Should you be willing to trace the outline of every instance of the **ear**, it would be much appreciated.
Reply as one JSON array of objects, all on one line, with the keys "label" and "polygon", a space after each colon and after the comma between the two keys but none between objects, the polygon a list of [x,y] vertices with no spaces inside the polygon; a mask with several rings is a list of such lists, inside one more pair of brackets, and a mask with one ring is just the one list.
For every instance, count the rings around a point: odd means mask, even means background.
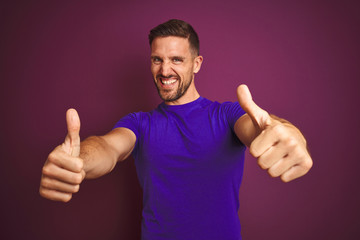
[{"label": "ear", "polygon": [[201,56],[197,56],[194,60],[194,73],[198,73],[201,67],[203,61],[203,57]]}]

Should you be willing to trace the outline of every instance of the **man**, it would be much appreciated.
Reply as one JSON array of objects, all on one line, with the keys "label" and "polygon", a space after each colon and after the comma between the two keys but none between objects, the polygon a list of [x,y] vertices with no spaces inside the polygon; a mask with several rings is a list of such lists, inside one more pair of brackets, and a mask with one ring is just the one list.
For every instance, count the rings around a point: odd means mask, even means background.
[{"label": "man", "polygon": [[96,178],[108,173],[114,168],[117,162],[126,159],[130,154],[134,155],[139,181],[143,190],[143,202],[142,239],[241,239],[238,215],[239,200],[238,198],[243,168],[245,145],[250,148],[250,153],[258,159],[258,164],[272,176],[287,182],[306,174],[312,166],[312,160],[307,150],[306,141],[298,129],[288,122],[267,113],[253,102],[248,88],[244,85],[238,86],[237,93],[239,102],[222,104],[210,101],[200,96],[195,87],[194,76],[200,69],[203,59],[199,54],[199,42],[197,34],[189,24],[179,20],[171,20],[152,29],[149,35],[151,51],[151,70],[157,90],[163,101],[157,108],[148,113],[133,113],[121,119],[112,131],[103,136],[91,137],[80,143],[80,121],[76,111],[72,109],[68,110],[66,117],[68,130],[64,143],[53,150],[44,165],[39,194],[48,199],[67,202],[78,189],[84,178]]}]

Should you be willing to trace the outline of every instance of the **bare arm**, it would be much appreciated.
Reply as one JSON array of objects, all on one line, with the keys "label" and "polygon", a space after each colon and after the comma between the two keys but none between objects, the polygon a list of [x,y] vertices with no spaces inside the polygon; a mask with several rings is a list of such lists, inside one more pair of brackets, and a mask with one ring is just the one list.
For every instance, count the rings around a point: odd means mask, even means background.
[{"label": "bare arm", "polygon": [[112,171],[118,161],[122,161],[126,159],[131,153],[134,147],[136,141],[136,137],[134,133],[130,130],[125,128],[118,128],[113,130],[107,134],[103,136],[93,136],[88,138],[81,143],[80,154],[80,158],[84,160],[84,170],[86,174],[86,178],[96,178],[106,174]]},{"label": "bare arm", "polygon": [[238,96],[240,105],[247,113],[239,118],[236,123],[234,129],[238,137],[244,144],[248,146],[251,154],[258,159],[258,164],[264,169],[273,177],[280,177],[282,181],[287,182],[295,179],[304,175],[309,171],[313,164],[312,160],[308,151],[306,140],[299,129],[286,120],[280,118],[269,114],[255,104],[252,100],[250,92],[246,86],[244,85],[238,87]]}]

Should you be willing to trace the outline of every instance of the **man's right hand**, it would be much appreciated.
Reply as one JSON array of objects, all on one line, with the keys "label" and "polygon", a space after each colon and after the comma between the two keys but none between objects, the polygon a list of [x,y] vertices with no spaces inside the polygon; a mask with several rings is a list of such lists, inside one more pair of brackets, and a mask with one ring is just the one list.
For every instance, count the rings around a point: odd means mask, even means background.
[{"label": "man's right hand", "polygon": [[42,169],[42,174],[39,191],[40,195],[51,200],[67,202],[71,199],[73,194],[79,191],[80,184],[85,177],[84,164],[83,160],[79,158],[80,152],[80,138],[79,134],[80,128],[80,120],[78,114],[75,109],[69,109],[66,114],[66,118],[68,133],[63,144],[55,148],[49,155]]}]

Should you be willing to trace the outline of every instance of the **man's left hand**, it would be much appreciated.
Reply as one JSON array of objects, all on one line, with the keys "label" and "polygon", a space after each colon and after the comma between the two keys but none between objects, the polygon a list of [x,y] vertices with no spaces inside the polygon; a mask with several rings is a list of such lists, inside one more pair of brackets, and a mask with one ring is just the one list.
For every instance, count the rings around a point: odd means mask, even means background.
[{"label": "man's left hand", "polygon": [[280,177],[283,182],[288,182],[304,175],[309,171],[313,164],[312,160],[308,151],[306,141],[304,137],[296,127],[287,121],[274,116],[270,115],[264,110],[257,106],[252,99],[249,89],[246,85],[240,85],[237,90],[237,94],[240,105],[246,112],[248,116],[251,120],[255,128],[255,137],[251,142],[249,150],[251,154],[258,159],[259,166],[267,171],[273,177]]}]

